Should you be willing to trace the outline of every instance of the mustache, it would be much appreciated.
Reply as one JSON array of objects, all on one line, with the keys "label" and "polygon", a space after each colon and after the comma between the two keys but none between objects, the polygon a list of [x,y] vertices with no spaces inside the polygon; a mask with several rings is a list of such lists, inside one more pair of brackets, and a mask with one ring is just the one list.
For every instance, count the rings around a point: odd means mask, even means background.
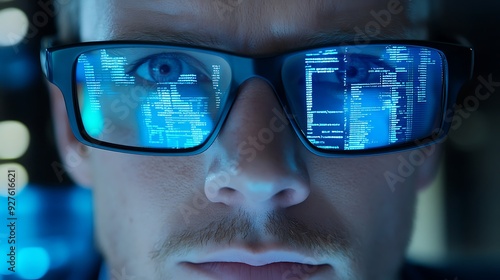
[{"label": "mustache", "polygon": [[209,244],[222,245],[228,245],[235,240],[243,241],[248,244],[259,244],[260,236],[264,235],[273,237],[278,243],[283,245],[290,249],[305,250],[309,251],[315,256],[323,256],[338,255],[349,256],[349,249],[351,245],[347,237],[347,233],[341,225],[326,227],[323,225],[314,225],[310,226],[303,222],[282,212],[272,212],[267,215],[264,225],[263,230],[259,230],[259,228],[247,214],[241,211],[233,216],[225,217],[217,221],[212,221],[204,227],[194,230],[186,230],[176,233],[160,244],[159,248],[151,252],[151,260],[161,260],[175,254],[179,255],[192,249],[200,248]]}]

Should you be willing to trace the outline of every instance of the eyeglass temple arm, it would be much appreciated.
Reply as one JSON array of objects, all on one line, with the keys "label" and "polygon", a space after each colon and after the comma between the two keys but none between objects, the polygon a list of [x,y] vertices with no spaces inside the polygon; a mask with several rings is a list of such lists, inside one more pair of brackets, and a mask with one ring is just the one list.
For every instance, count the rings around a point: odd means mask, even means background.
[{"label": "eyeglass temple arm", "polygon": [[56,39],[55,37],[43,37],[41,41],[40,55],[40,59],[42,71],[45,76],[48,80],[52,82],[52,75],[50,70],[49,72],[50,64],[50,57],[49,59],[50,54],[47,50],[55,45]]}]

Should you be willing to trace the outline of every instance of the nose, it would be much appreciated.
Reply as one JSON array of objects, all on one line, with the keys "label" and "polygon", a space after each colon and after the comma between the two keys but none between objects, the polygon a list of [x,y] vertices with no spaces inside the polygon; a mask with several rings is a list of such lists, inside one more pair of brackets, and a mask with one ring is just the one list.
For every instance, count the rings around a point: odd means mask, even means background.
[{"label": "nose", "polygon": [[210,201],[234,207],[265,209],[284,208],[299,204],[307,199],[310,192],[308,174],[301,158],[300,149],[304,149],[295,135],[272,89],[266,81],[255,78],[244,83],[240,88],[238,95],[224,126],[211,149],[214,154],[205,183],[205,194]]}]

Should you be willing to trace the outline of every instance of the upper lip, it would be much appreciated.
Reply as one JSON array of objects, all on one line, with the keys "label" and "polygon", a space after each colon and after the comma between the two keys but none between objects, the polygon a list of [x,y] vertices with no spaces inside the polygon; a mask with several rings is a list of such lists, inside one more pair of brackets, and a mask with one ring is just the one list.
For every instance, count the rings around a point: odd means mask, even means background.
[{"label": "upper lip", "polygon": [[198,254],[192,258],[189,262],[194,264],[226,262],[235,263],[242,263],[253,266],[262,266],[275,263],[298,263],[308,265],[323,265],[327,263],[320,258],[316,258],[309,254],[304,254],[294,251],[274,248],[266,250],[260,250],[257,252],[243,248],[218,248],[213,250],[209,250]]}]

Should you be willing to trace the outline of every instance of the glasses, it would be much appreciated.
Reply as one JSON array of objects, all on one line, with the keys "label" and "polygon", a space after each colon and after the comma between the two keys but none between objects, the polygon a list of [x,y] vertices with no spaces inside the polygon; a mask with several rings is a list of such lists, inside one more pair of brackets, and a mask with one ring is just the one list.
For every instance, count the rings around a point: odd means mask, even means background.
[{"label": "glasses", "polygon": [[79,141],[92,147],[128,153],[154,155],[194,155],[205,151],[215,140],[230,112],[238,93],[238,86],[254,76],[266,80],[272,88],[295,133],[305,146],[316,155],[329,156],[367,155],[411,149],[424,142],[429,144],[440,140],[450,130],[449,113],[457,99],[460,88],[471,76],[474,52],[469,48],[450,44],[415,41],[379,41],[368,44],[353,44],[331,45],[299,50],[267,57],[249,57],[212,49],[150,42],[110,42],[83,43],[59,47],[43,47],[41,57],[43,70],[48,80],[58,86],[63,93],[72,131]]}]

